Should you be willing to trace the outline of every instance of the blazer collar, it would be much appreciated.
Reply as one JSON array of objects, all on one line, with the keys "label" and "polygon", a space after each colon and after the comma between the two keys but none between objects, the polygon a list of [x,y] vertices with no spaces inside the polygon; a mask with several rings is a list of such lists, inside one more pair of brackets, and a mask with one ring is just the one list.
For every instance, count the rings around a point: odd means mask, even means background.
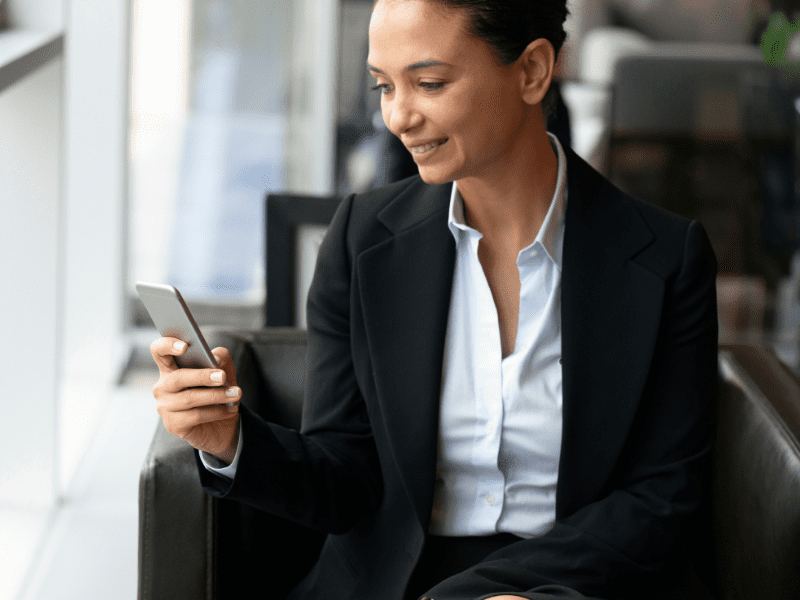
[{"label": "blazer collar", "polygon": [[[630,259],[655,238],[631,202],[570,149],[566,147],[568,187],[562,281],[563,435],[557,494],[557,518],[569,514],[598,494],[618,457],[640,395],[652,351],[663,295],[663,281]],[[360,298],[371,356],[382,425],[405,488],[425,532],[429,524],[433,493],[444,346],[455,260],[455,243],[447,225],[451,184],[429,185],[416,178],[377,214],[390,236],[356,256]],[[620,375],[620,365],[624,365],[625,377]]]},{"label": "blazer collar", "polygon": [[[451,183],[429,185],[417,176],[412,179],[412,183],[406,187],[385,207],[378,213],[377,218],[392,234],[397,234],[406,230],[414,228],[427,222],[430,226],[437,227],[429,220],[444,211],[448,211]],[[448,233],[446,223],[446,212],[445,213],[445,229],[441,237]]]},{"label": "blazer collar", "polygon": [[[632,256],[647,245],[655,237],[629,201],[618,202],[622,193],[570,148],[565,147],[569,199],[566,226],[575,221],[602,235],[608,234],[608,242],[621,247],[623,253]],[[426,221],[440,212],[448,210],[452,187],[452,183],[430,185],[423,182],[421,178],[415,176],[411,183],[400,192],[394,200],[378,213],[378,220],[393,234],[412,228]]]}]

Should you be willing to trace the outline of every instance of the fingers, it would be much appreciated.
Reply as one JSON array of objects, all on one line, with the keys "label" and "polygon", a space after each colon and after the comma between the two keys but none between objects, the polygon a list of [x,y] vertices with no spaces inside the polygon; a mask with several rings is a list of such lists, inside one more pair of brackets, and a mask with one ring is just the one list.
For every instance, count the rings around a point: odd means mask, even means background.
[{"label": "fingers", "polygon": [[[223,406],[207,406],[205,407],[198,407],[179,412],[172,412],[159,410],[166,429],[174,435],[184,438],[191,434],[200,426],[208,424],[238,419],[238,406],[230,408]],[[222,426],[223,422],[218,424]]]},{"label": "fingers", "polygon": [[168,392],[163,385],[155,396],[158,401],[159,408],[164,408],[170,411],[184,411],[194,408],[234,402],[238,402],[241,394],[240,387],[190,387],[174,392]]},{"label": "fingers", "polygon": [[229,386],[227,379],[227,374],[224,369],[194,368],[176,369],[160,379],[160,383],[166,392],[178,392],[187,388],[200,387],[224,387]]},{"label": "fingers", "polygon": [[174,361],[173,356],[179,356],[184,354],[188,348],[188,344],[176,338],[168,337],[162,337],[155,340],[150,346],[150,351],[158,367],[161,374],[170,373],[178,368]]},{"label": "fingers", "polygon": [[153,395],[158,401],[158,411],[166,421],[165,413],[188,411],[195,408],[228,403],[240,400],[241,391],[236,385],[235,372],[229,351],[222,347],[215,348],[212,352],[221,368],[178,368],[172,356],[180,356],[186,352],[188,345],[177,338],[163,337],[154,341],[150,347],[151,353],[160,370],[160,377],[153,389]]}]

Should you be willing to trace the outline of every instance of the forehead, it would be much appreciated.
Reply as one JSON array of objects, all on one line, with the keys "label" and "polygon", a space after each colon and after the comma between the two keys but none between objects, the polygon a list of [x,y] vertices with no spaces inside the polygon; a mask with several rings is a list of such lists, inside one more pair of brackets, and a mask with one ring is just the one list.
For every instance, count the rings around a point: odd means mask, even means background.
[{"label": "forehead", "polygon": [[437,59],[452,63],[468,54],[476,41],[465,33],[466,15],[461,11],[447,8],[434,1],[428,0],[379,0],[375,5],[371,16],[369,30],[369,53],[368,62],[380,68],[393,68],[426,59]]}]

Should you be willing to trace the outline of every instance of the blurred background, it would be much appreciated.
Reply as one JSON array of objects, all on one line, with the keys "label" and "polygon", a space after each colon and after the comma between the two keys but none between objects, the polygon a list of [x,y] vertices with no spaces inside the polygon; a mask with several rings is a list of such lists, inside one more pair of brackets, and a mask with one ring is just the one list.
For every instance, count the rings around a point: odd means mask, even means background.
[{"label": "blurred background", "polygon": [[[0,198],[5,224],[0,240],[4,285],[0,315],[4,361],[14,378],[4,388],[0,429],[0,599],[132,598],[136,595],[138,475],[159,417],[150,391],[158,376],[147,347],[158,335],[134,292],[136,280],[171,283],[183,293],[199,324],[251,329],[269,324],[268,263],[281,263],[297,281],[293,326],[304,327],[303,299],[325,224],[298,200],[292,250],[276,255],[266,236],[268,194],[335,199],[416,173],[411,157],[384,126],[365,65],[371,0],[0,0]],[[627,193],[704,223],[719,260],[720,341],[766,344],[797,373],[800,367],[800,0],[569,0],[568,36],[557,66],[559,107],[548,125],[564,142]],[[274,292],[273,305],[286,299]]]}]

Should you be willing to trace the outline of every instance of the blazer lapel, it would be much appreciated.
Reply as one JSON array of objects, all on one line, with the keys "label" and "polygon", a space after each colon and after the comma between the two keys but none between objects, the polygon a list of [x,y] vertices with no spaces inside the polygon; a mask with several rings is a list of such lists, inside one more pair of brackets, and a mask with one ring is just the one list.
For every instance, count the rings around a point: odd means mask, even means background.
[{"label": "blazer lapel", "polygon": [[379,213],[378,218],[393,235],[360,254],[357,259],[359,289],[378,399],[389,444],[404,485],[423,530],[427,530],[431,512],[436,463],[439,410],[444,345],[455,262],[455,242],[447,226],[447,222],[451,184],[427,185],[421,182],[411,186]]},{"label": "blazer lapel", "polygon": [[556,518],[565,517],[595,499],[601,493],[620,454],[643,390],[655,346],[664,293],[664,281],[631,259],[655,238],[631,202],[572,151],[568,149],[568,192],[562,275],[562,319],[563,429],[556,502]]}]

